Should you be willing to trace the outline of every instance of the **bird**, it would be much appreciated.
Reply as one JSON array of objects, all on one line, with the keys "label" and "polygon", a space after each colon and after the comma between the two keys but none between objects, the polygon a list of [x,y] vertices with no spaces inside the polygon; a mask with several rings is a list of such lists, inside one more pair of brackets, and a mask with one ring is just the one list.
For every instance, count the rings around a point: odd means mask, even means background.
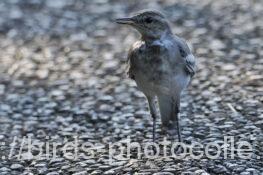
[{"label": "bird", "polygon": [[124,24],[135,28],[141,35],[140,39],[132,45],[128,53],[127,63],[128,65],[127,71],[128,77],[132,79],[136,82],[138,89],[142,91],[148,102],[150,113],[153,121],[152,130],[152,138],[154,143],[156,139],[155,133],[156,131],[156,119],[158,115],[156,104],[156,97],[158,102],[162,125],[169,130],[175,140],[177,132],[178,141],[182,142],[180,123],[180,101],[182,92],[189,84],[196,72],[196,63],[195,58],[185,40],[174,34],[172,32],[169,22],[163,13],[156,10],[142,10],[129,17],[121,18],[117,18],[116,21],[119,24]]}]

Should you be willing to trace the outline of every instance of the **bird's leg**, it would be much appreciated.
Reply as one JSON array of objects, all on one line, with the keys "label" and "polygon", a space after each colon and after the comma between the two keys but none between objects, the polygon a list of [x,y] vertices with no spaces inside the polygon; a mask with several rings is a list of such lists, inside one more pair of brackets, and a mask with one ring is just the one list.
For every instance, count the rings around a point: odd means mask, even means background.
[{"label": "bird's leg", "polygon": [[[177,142],[175,141],[181,142],[182,140],[181,134],[180,121],[178,120],[179,118],[178,116],[178,119],[176,119],[172,120],[170,124],[169,123],[168,131],[169,135],[171,135],[172,139],[171,137],[172,141]],[[177,138],[176,136],[177,134]]]},{"label": "bird's leg", "polygon": [[176,116],[176,118],[174,122],[175,122],[177,128],[178,142],[181,142],[182,141],[181,132],[180,122],[180,118],[179,111]]},{"label": "bird's leg", "polygon": [[152,132],[153,138],[153,142],[155,142],[155,137],[156,139],[155,135],[156,131],[155,132],[156,128],[156,117],[157,116],[153,115],[153,127]]},{"label": "bird's leg", "polygon": [[176,153],[182,153],[183,149],[181,144],[180,144],[182,141],[181,131],[180,122],[180,118],[179,113],[180,112],[176,113],[175,118],[173,118],[171,125],[172,123],[172,138],[174,142],[176,140],[175,137],[176,134],[175,134],[177,130],[178,141],[179,145],[174,149],[176,149]]},{"label": "bird's leg", "polygon": [[182,145],[181,145],[182,140],[180,124],[180,99],[179,97],[181,96],[177,96],[177,98],[174,98],[173,101],[173,106],[172,104],[173,108],[172,112],[173,114],[171,120],[171,128],[173,133],[172,134],[173,139],[175,142],[175,138],[176,132],[177,130],[178,141],[178,145],[176,149],[177,151],[175,152],[180,153],[181,153],[183,149]]},{"label": "bird's leg", "polygon": [[157,137],[155,137],[156,127],[156,117],[157,113],[155,104],[154,97],[148,96],[147,97],[148,102],[151,115],[153,120],[153,124],[152,133],[153,142],[155,142],[155,138]]},{"label": "bird's leg", "polygon": [[173,104],[174,108],[173,109],[174,117],[172,119],[174,127],[175,127],[176,124],[176,126],[178,138],[178,142],[182,142],[181,132],[180,123],[180,95],[178,95],[176,99],[175,97],[173,100]]}]

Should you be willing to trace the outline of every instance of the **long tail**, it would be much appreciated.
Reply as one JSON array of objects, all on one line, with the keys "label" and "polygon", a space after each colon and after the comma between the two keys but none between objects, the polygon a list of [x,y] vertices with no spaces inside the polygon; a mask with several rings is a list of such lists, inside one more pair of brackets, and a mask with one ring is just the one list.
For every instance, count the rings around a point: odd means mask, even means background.
[{"label": "long tail", "polygon": [[162,95],[158,95],[158,99],[159,107],[161,115],[162,124],[165,126],[169,126],[169,125],[171,122],[176,120],[180,109],[180,95],[171,97],[172,96]]}]

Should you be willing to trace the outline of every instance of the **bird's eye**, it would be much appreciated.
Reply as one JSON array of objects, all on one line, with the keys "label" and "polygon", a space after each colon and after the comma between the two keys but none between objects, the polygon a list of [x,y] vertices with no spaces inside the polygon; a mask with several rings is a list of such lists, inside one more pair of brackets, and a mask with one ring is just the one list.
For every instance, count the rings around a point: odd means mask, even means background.
[{"label": "bird's eye", "polygon": [[145,20],[145,22],[149,24],[153,22],[153,19],[149,17],[148,16]]}]

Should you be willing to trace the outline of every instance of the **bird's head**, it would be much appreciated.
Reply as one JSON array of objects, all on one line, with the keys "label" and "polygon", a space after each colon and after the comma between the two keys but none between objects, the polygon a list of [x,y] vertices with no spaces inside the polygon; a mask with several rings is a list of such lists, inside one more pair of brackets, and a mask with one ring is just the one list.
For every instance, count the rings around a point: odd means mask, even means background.
[{"label": "bird's head", "polygon": [[171,33],[171,30],[168,22],[163,14],[157,11],[150,10],[146,10],[136,13],[134,16],[130,17],[116,19],[116,22],[120,24],[125,24],[129,25],[133,27],[137,30],[139,31],[143,38],[147,39],[148,38],[159,38],[165,34],[167,33]]}]

